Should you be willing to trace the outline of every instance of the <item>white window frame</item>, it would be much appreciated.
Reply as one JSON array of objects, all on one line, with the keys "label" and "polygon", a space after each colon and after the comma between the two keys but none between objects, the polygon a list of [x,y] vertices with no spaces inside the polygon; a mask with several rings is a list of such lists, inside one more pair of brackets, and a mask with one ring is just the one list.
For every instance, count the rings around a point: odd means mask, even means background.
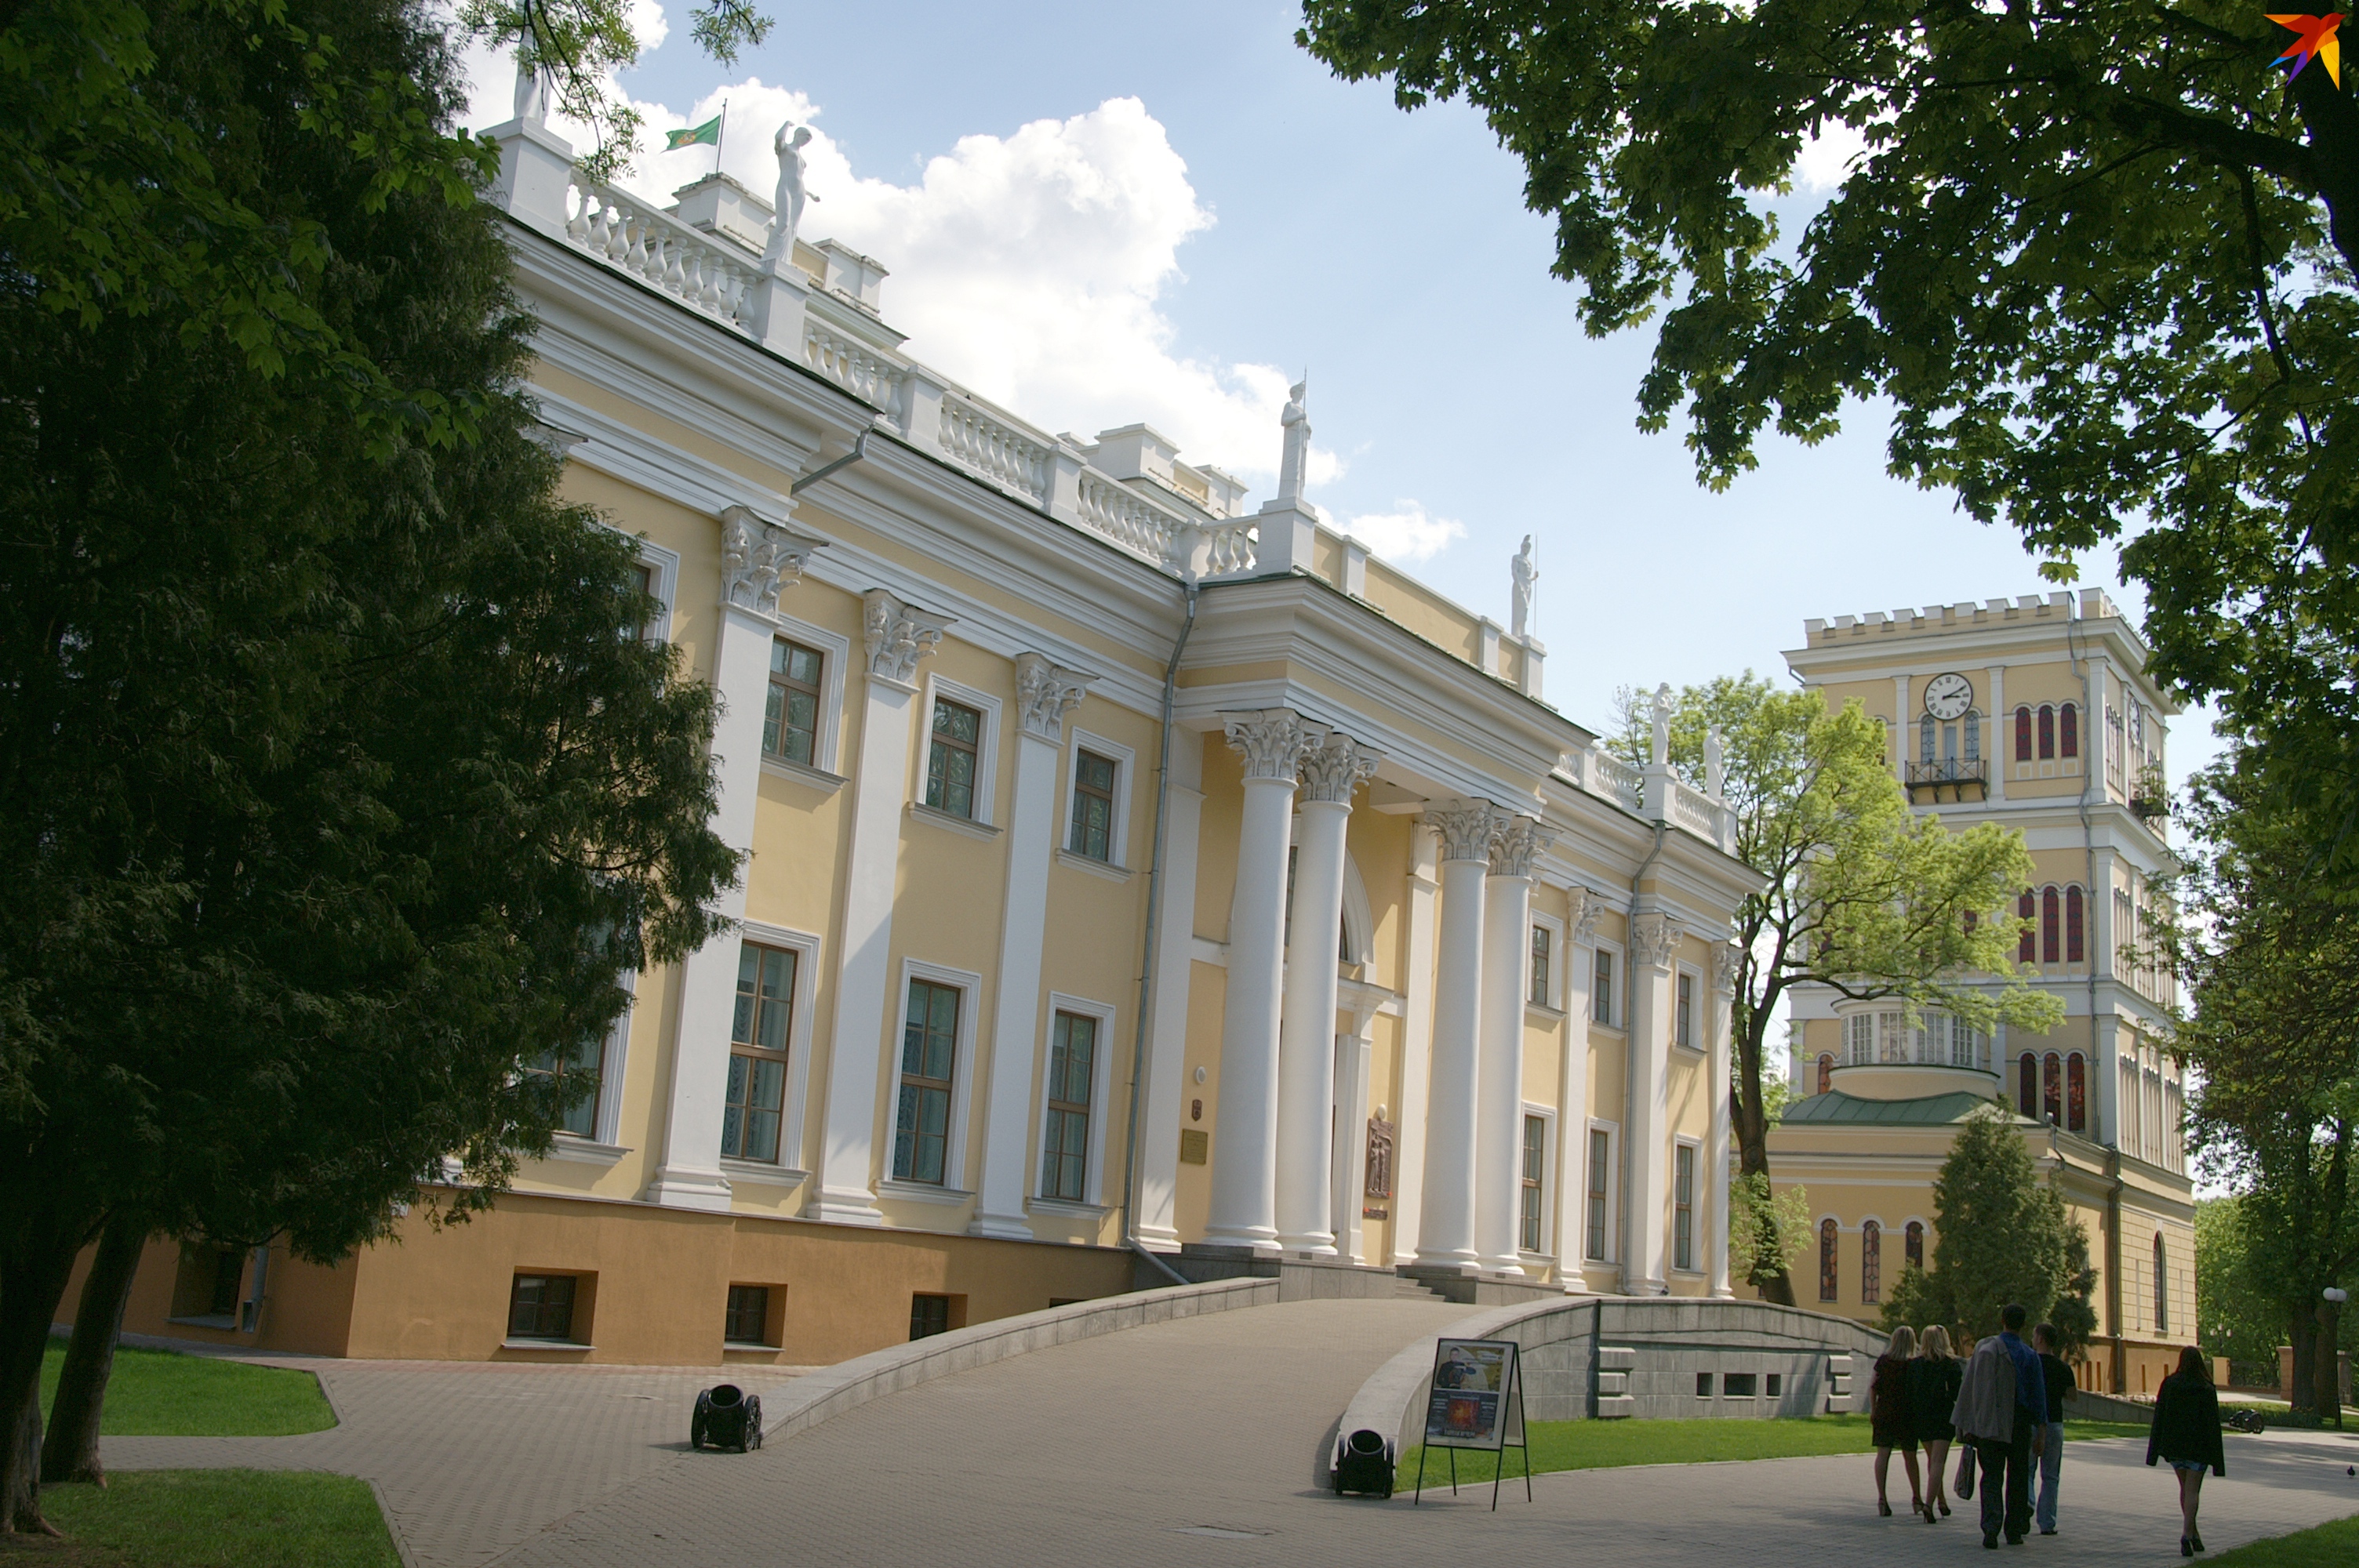
[{"label": "white window frame", "polygon": [[[794,951],[797,956],[795,987],[787,1049],[788,1059],[784,1095],[779,1161],[773,1162],[726,1157],[719,1162],[724,1173],[762,1180],[799,1179],[807,1173],[801,1167],[806,1103],[815,1031],[815,993],[823,941],[818,935],[750,919],[740,920],[738,934],[742,941]],[[727,975],[734,992],[736,968],[731,965]],[[730,1043],[724,1038],[722,1049],[727,1050]]]},{"label": "white window frame", "polygon": [[[1670,1000],[1670,1042],[1673,1047],[1700,1056],[1710,1031],[1706,1011],[1704,976],[1700,968],[1684,961],[1675,962]],[[1683,1044],[1677,1038],[1678,1022],[1679,981],[1684,976],[1690,983],[1690,1042]]]},{"label": "white window frame", "polygon": [[[1591,1117],[1586,1122],[1582,1157],[1581,1195],[1582,1218],[1581,1243],[1582,1262],[1613,1265],[1619,1263],[1618,1205],[1622,1160],[1621,1148],[1622,1128],[1618,1122]],[[1606,1184],[1604,1195],[1604,1236],[1597,1255],[1588,1251],[1591,1238],[1587,1227],[1587,1207],[1589,1197],[1589,1162],[1591,1136],[1600,1131],[1607,1134]]]},{"label": "white window frame", "polygon": [[[1113,1004],[1051,990],[1038,1048],[1034,1134],[1028,1141],[1029,1166],[1026,1182],[1031,1203],[1051,1209],[1094,1208],[1103,1206],[1104,1145],[1116,1009]],[[1096,1019],[1098,1026],[1099,1056],[1093,1066],[1091,1091],[1089,1142],[1082,1196],[1079,1206],[1071,1200],[1046,1197],[1039,1193],[1041,1158],[1045,1146],[1048,1076],[1052,1060],[1055,1015],[1060,1011]]]},{"label": "white window frame", "polygon": [[[972,1195],[973,1189],[967,1184],[968,1123],[972,1100],[974,1047],[983,982],[982,975],[906,957],[901,965],[894,1032],[890,1037],[891,1069],[885,1134],[884,1174],[879,1188],[898,1194]],[[940,1185],[893,1176],[892,1168],[901,1054],[906,1038],[910,982],[916,979],[956,988],[963,992],[954,1055],[943,1183]]]},{"label": "white window frame", "polygon": [[[1592,943],[1589,1025],[1619,1031],[1626,1031],[1626,1005],[1629,990],[1626,959],[1622,945],[1601,936]],[[1595,953],[1607,953],[1613,959],[1613,972],[1607,992],[1610,1019],[1601,1020],[1596,1016]]]},{"label": "white window frame", "polygon": [[677,552],[655,543],[643,535],[629,535],[636,546],[639,561],[651,568],[652,578],[650,591],[661,606],[656,617],[644,630],[644,635],[652,641],[669,643],[680,559]]},{"label": "white window frame", "polygon": [[[1564,1010],[1567,960],[1571,951],[1564,923],[1556,916],[1536,913],[1530,916],[1529,925],[1550,932],[1550,971],[1543,998],[1536,1002],[1530,999],[1529,943],[1527,930],[1524,958],[1524,992],[1527,1005],[1541,1006],[1561,1013]],[[1593,957],[1586,960],[1593,966]]]},{"label": "white window frame", "polygon": [[[1558,1115],[1556,1108],[1525,1100],[1521,1112],[1523,1118],[1538,1118],[1544,1122],[1540,1194],[1540,1232],[1543,1241],[1543,1249],[1530,1249],[1521,1247],[1522,1122],[1518,1120],[1517,1158],[1517,1207],[1516,1218],[1519,1256],[1535,1260],[1556,1260],[1545,1249],[1549,1238],[1556,1236],[1557,1195],[1550,1177],[1560,1171]],[[1582,1179],[1585,1189],[1587,1173],[1584,1166]]]},{"label": "white window frame", "polygon": [[622,1079],[627,1064],[630,1033],[635,1020],[638,971],[625,971],[618,979],[630,999],[608,1029],[601,1049],[598,1104],[592,1133],[587,1137],[560,1129],[554,1130],[550,1158],[580,1162],[610,1163],[630,1151],[615,1145],[620,1131]]},{"label": "white window frame", "polygon": [[[821,705],[812,766],[830,775],[841,774],[840,748],[850,645],[849,638],[788,616],[778,615],[776,635],[819,650],[823,657],[821,688]],[[799,765],[763,752],[764,765],[795,776]],[[768,670],[766,663],[764,697],[766,702]]]},{"label": "white window frame", "polygon": [[[1701,1141],[1689,1136],[1675,1136],[1673,1159],[1669,1174],[1671,1190],[1671,1232],[1666,1238],[1667,1271],[1675,1274],[1701,1276],[1705,1273],[1709,1243],[1705,1198],[1705,1169]],[[1683,1148],[1690,1151],[1693,1179],[1690,1199],[1691,1253],[1693,1260],[1684,1269],[1676,1263],[1677,1191],[1677,1151]]]},{"label": "white window frame", "polygon": [[[945,677],[928,674],[918,745],[913,748],[914,770],[908,798],[915,806],[984,827],[995,827],[995,791],[1003,702],[999,697]],[[978,741],[974,810],[971,817],[962,818],[926,805],[926,784],[929,776],[935,705],[944,697],[979,710],[984,716]]]},{"label": "white window frame", "polygon": [[[1136,750],[1077,727],[1070,732],[1062,773],[1062,794],[1056,847],[1060,853],[1071,855],[1088,864],[1122,870],[1129,868],[1127,852],[1132,787],[1135,777]],[[1085,750],[1115,763],[1108,859],[1098,862],[1071,849],[1079,755]]]}]

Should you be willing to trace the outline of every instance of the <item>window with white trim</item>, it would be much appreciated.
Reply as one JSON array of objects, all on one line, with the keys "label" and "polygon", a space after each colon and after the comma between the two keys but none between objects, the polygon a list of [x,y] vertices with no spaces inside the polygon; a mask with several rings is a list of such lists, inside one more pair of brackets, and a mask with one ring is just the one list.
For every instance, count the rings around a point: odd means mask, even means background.
[{"label": "window with white trim", "polygon": [[1585,1177],[1585,1254],[1591,1260],[1603,1261],[1611,1256],[1610,1239],[1612,1184],[1614,1173],[1612,1130],[1604,1127],[1593,1127],[1589,1130]]},{"label": "window with white trim", "polygon": [[915,976],[909,979],[898,1087],[892,1175],[902,1180],[946,1186],[956,1055],[964,996],[960,988]]},{"label": "window with white trim", "polygon": [[792,1036],[799,955],[794,950],[749,941],[742,943],[726,1089],[721,1153],[724,1157],[775,1163],[779,1158],[789,1042]]},{"label": "window with white trim", "polygon": [[1692,1143],[1681,1142],[1675,1144],[1673,1183],[1673,1268],[1692,1272],[1697,1268],[1695,1224],[1697,1148]]},{"label": "window with white trim", "polygon": [[1040,1196],[1073,1202],[1085,1201],[1093,1082],[1097,1065],[1099,1020],[1093,1016],[1060,1010],[1053,1014],[1048,1098],[1043,1127],[1043,1160]]}]

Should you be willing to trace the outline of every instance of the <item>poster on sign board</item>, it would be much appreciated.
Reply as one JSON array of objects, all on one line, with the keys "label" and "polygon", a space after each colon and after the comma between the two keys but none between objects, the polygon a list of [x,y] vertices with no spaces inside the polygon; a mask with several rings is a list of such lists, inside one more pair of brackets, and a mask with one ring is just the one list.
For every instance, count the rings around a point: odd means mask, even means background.
[{"label": "poster on sign board", "polygon": [[1423,1440],[1428,1447],[1501,1450],[1507,1440],[1510,1393],[1515,1382],[1517,1346],[1514,1342],[1440,1339],[1438,1343]]}]

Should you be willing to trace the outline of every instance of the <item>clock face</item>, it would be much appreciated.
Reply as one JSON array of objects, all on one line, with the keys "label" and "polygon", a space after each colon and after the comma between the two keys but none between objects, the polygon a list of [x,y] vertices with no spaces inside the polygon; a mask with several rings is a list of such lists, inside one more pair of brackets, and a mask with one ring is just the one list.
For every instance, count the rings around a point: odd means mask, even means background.
[{"label": "clock face", "polygon": [[1956,673],[1947,673],[1935,676],[1925,687],[1925,710],[1940,720],[1953,719],[1963,714],[1973,703],[1973,684],[1963,676]]}]

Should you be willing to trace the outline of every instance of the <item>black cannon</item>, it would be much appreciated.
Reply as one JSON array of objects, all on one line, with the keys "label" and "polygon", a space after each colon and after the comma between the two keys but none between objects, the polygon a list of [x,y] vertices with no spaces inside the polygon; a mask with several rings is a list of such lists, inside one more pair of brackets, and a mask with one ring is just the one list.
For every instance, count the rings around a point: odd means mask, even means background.
[{"label": "black cannon", "polygon": [[699,1452],[708,1445],[723,1449],[734,1448],[742,1453],[759,1448],[762,1443],[761,1408],[759,1396],[745,1393],[734,1385],[723,1384],[699,1393],[691,1420],[690,1446]]},{"label": "black cannon", "polygon": [[1337,1494],[1356,1493],[1388,1498],[1393,1494],[1395,1465],[1392,1444],[1374,1430],[1363,1429],[1352,1433],[1339,1444],[1332,1485]]}]

